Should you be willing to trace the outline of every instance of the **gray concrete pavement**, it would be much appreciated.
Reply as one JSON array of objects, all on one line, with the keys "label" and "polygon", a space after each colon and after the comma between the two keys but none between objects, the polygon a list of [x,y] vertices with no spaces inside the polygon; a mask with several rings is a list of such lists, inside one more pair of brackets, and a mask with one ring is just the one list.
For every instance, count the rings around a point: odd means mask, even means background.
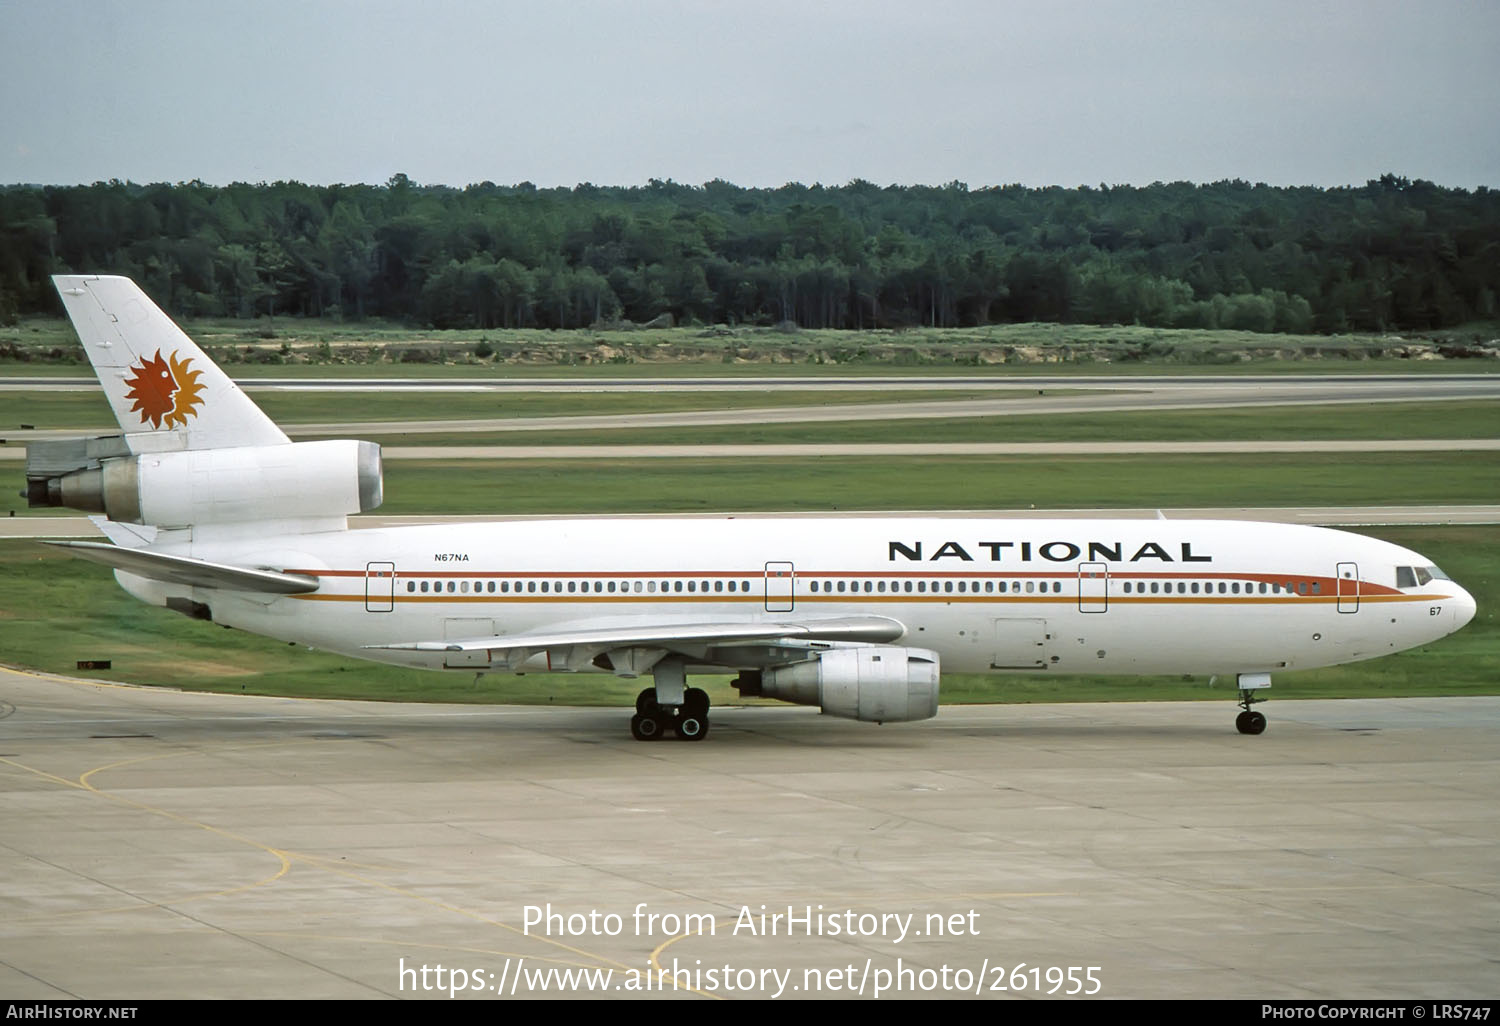
[{"label": "gray concrete pavement", "polygon": [[[1393,402],[1435,402],[1500,398],[1500,374],[1467,375],[1265,376],[1243,378],[1145,377],[1026,379],[989,379],[995,387],[1039,389],[1037,396],[808,406],[599,415],[346,422],[286,425],[299,438],[354,434],[471,433],[635,429],[708,426],[931,419],[1166,410]],[[23,445],[27,438],[43,440],[89,433],[72,430],[40,430],[7,434],[11,445]],[[925,390],[925,381],[888,382],[871,378],[870,388]],[[1067,388],[1073,394],[1048,396],[1039,393],[1049,387]],[[467,381],[442,384],[442,388],[487,386]],[[653,385],[660,390],[679,390],[681,382]],[[411,391],[435,383],[407,382]],[[582,389],[600,384],[594,381],[573,386]]]},{"label": "gray concrete pavement", "polygon": [[[623,710],[392,705],[195,695],[0,673],[0,993],[10,998],[321,997],[431,996],[438,964],[490,989],[531,969],[610,969],[605,993],[656,967],[720,974],[685,978],[677,998],[807,995],[814,986],[894,985],[905,968],[904,993],[951,994],[959,978],[988,999],[1014,966],[1092,966],[1107,998],[1492,998],[1500,915],[1500,698],[1271,703],[1265,736],[1236,735],[1229,702],[945,708],[935,721],[884,727],[838,721],[798,708],[720,709],[704,744],[629,741]],[[825,927],[751,937],[763,907]],[[547,905],[563,919],[528,931],[526,907]],[[544,996],[535,983],[521,983],[516,996]],[[856,934],[829,936],[834,919]],[[551,991],[578,997],[580,982]]]}]

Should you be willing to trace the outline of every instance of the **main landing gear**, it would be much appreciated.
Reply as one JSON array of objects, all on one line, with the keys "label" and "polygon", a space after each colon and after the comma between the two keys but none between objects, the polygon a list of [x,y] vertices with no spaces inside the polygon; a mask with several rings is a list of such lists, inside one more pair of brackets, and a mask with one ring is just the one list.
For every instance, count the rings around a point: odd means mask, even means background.
[{"label": "main landing gear", "polygon": [[687,688],[682,691],[682,702],[676,706],[659,703],[657,688],[647,688],[640,692],[636,701],[636,712],[631,721],[631,734],[638,741],[652,741],[661,739],[671,732],[681,741],[701,741],[708,733],[710,701],[706,692],[698,688]]}]

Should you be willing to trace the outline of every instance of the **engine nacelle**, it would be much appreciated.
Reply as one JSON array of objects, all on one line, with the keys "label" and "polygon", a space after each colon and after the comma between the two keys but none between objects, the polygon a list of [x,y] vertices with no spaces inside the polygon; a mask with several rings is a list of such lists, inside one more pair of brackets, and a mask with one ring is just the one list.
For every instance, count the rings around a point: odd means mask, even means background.
[{"label": "engine nacelle", "polygon": [[32,506],[59,506],[106,514],[111,520],[169,528],[270,519],[335,516],[377,509],[384,497],[380,449],[374,442],[334,440],[276,445],[147,453],[90,461],[93,465],[54,476],[28,475],[28,493]]},{"label": "engine nacelle", "polygon": [[764,696],[804,705],[818,705],[829,715],[874,722],[922,720],[936,715],[938,709],[940,667],[938,654],[932,650],[884,646],[861,646],[828,650],[806,661],[762,671],[760,691]]}]

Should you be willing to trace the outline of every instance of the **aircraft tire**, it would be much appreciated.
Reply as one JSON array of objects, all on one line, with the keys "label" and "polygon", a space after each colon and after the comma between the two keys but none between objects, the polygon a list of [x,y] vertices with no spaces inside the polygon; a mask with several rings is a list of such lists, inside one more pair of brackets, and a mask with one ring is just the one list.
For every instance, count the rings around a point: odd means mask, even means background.
[{"label": "aircraft tire", "polygon": [[710,706],[710,701],[707,692],[699,688],[688,688],[684,693],[684,700],[682,708],[685,715],[691,715],[706,719]]},{"label": "aircraft tire", "polygon": [[1236,719],[1236,728],[1241,734],[1252,735],[1259,735],[1265,731],[1267,723],[1264,715],[1255,711],[1247,710],[1240,713]]},{"label": "aircraft tire", "polygon": [[709,728],[709,721],[707,716],[698,715],[691,712],[685,712],[677,721],[675,727],[679,739],[686,741],[701,741],[706,735]]},{"label": "aircraft tire", "polygon": [[636,712],[643,715],[652,710],[656,705],[656,692],[654,688],[645,688],[637,696],[635,704]]},{"label": "aircraft tire", "polygon": [[630,726],[632,735],[637,741],[652,741],[660,739],[662,735],[662,722],[657,716],[638,713],[632,717]]}]

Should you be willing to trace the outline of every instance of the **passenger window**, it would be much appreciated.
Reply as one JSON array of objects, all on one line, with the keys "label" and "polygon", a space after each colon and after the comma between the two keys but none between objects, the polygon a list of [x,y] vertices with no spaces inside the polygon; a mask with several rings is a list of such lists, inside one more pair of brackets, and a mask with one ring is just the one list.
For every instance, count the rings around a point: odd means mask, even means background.
[{"label": "passenger window", "polygon": [[1321,582],[1315,581],[1312,584],[1312,593],[1316,595],[1321,593]]},{"label": "passenger window", "polygon": [[415,591],[416,587],[416,582],[412,581],[407,582],[407,589],[409,593]]},{"label": "passenger window", "polygon": [[423,580],[420,584],[420,591],[423,593],[427,593],[429,590],[429,582]]}]

